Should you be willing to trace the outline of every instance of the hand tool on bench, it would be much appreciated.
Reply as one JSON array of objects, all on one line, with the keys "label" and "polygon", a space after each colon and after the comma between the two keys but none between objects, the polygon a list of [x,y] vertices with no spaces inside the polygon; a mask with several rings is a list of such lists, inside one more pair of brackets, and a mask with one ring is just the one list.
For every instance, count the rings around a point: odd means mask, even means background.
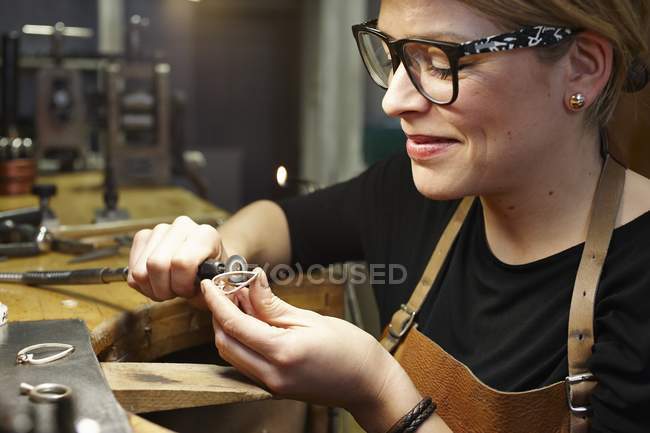
[{"label": "hand tool on bench", "polygon": [[[19,283],[29,285],[73,285],[98,284],[127,281],[128,267],[111,268],[104,267],[102,268],[94,268],[70,270],[29,271],[25,272],[0,272],[0,283]],[[242,256],[233,255],[225,262],[209,259],[205,261],[199,266],[196,279],[197,286],[204,279],[212,279],[216,276],[227,272],[248,271],[254,269],[256,265],[249,264]],[[243,283],[243,276],[234,276],[229,278],[232,283]]]},{"label": "hand tool on bench", "polygon": [[15,226],[11,221],[0,222],[0,232],[10,237],[14,237],[18,239],[16,242],[4,242],[0,243],[0,256],[13,257],[24,257],[37,255],[44,252],[52,251],[56,251],[67,254],[85,254],[95,249],[94,245],[73,239],[64,239],[55,237],[47,227],[43,226],[38,228],[24,224]]},{"label": "hand tool on bench", "polygon": [[113,244],[108,246],[100,247],[95,248],[87,252],[81,254],[67,261],[69,264],[84,263],[82,262],[92,261],[104,258],[116,256],[124,252],[125,253],[129,250],[134,239],[128,235],[122,235],[113,237]]}]

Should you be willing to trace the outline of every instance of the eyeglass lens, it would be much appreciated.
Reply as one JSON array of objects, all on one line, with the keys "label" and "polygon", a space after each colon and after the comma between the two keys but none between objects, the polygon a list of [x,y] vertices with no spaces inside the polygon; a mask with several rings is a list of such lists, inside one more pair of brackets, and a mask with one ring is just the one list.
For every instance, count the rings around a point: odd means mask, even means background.
[{"label": "eyeglass lens", "polygon": [[373,80],[381,87],[388,88],[393,71],[392,61],[389,49],[385,42],[379,37],[373,34],[365,32],[359,32],[359,44],[362,57]]},{"label": "eyeglass lens", "polygon": [[[407,42],[403,47],[403,55],[407,70],[411,79],[418,90],[431,100],[438,103],[448,103],[453,99],[454,87],[452,72],[449,58],[445,52],[439,48],[431,45],[417,42]],[[359,39],[362,57],[371,76],[377,85],[387,89],[393,76],[393,67],[389,49],[385,41],[380,37],[371,33],[359,32]]]}]

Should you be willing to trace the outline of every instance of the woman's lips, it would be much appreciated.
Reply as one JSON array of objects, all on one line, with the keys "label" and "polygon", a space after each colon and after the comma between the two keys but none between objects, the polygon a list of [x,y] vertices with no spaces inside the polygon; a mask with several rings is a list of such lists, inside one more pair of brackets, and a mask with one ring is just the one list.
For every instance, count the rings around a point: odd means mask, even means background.
[{"label": "woman's lips", "polygon": [[460,143],[459,141],[450,137],[427,136],[423,135],[407,135],[406,147],[408,155],[415,160],[425,160],[430,159],[445,152],[454,145]]}]

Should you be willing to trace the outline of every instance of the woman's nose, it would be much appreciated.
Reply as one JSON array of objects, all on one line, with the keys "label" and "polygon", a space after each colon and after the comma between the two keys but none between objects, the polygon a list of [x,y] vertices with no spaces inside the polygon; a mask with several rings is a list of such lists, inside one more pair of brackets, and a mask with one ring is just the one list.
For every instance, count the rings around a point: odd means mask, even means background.
[{"label": "woman's nose", "polygon": [[382,102],[382,107],[386,114],[391,117],[398,117],[406,113],[413,112],[423,112],[428,110],[431,104],[430,101],[420,94],[413,84],[403,64],[400,64],[389,83],[389,85]]}]

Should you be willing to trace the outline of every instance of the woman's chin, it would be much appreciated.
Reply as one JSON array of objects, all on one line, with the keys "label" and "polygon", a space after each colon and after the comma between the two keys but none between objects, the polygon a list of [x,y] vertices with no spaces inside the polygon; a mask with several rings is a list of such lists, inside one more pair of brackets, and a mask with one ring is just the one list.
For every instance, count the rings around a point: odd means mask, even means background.
[{"label": "woman's chin", "polygon": [[413,174],[413,180],[417,190],[424,196],[433,200],[455,200],[464,197],[467,193],[462,186],[458,184],[457,179],[451,179],[450,176],[443,175],[435,170],[430,168],[419,166],[414,163],[412,168]]}]

